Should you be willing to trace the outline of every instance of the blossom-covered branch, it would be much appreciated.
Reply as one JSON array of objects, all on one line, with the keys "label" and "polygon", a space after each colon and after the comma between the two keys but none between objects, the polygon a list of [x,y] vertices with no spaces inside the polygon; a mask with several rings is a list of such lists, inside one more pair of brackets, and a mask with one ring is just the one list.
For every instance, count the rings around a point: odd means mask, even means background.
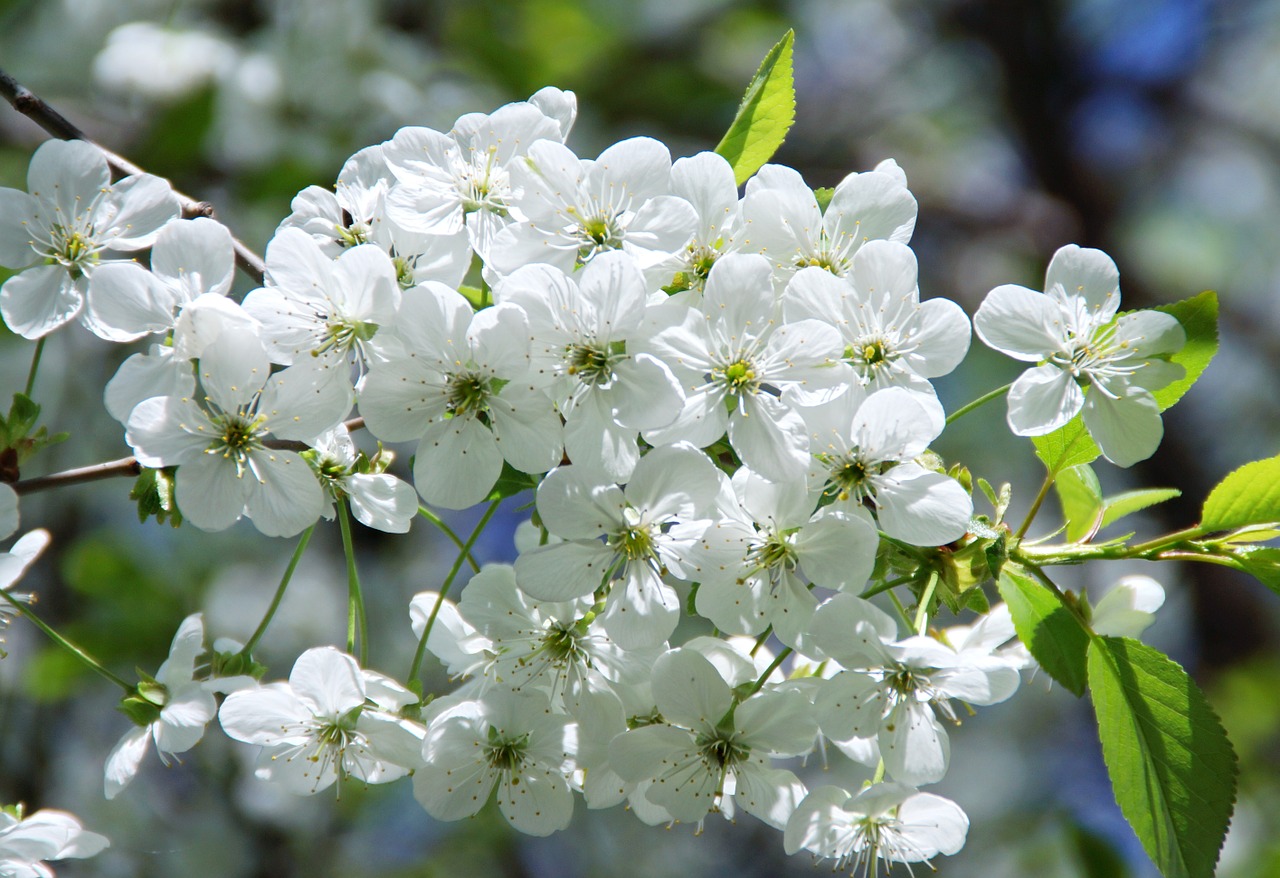
[{"label": "blossom-covered branch", "polygon": [[[112,171],[122,177],[143,174],[144,170],[132,162],[97,143],[48,103],[4,71],[0,69],[0,93],[19,112],[26,116],[51,135],[64,140],[81,140],[91,144],[101,151]],[[240,240],[232,238],[237,264],[255,284],[263,284],[265,267],[262,258]],[[175,190],[184,218],[214,217],[214,207],[208,202],[200,201]]]}]

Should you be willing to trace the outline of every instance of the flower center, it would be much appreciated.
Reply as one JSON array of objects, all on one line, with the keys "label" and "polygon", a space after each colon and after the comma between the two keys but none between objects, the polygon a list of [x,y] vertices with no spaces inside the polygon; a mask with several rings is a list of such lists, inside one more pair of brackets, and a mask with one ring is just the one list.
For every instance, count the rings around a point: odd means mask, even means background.
[{"label": "flower center", "polygon": [[484,756],[490,767],[496,771],[509,772],[518,770],[524,762],[528,741],[528,733],[513,739],[506,738],[497,730],[491,727],[488,732],[488,742],[484,749]]},{"label": "flower center", "polygon": [[45,255],[47,264],[60,264],[67,268],[73,279],[79,279],[89,267],[98,262],[98,253],[99,249],[85,232],[55,224],[52,228],[52,240],[50,248]]},{"label": "flower center", "polygon": [[748,748],[734,740],[737,735],[732,731],[718,731],[708,735],[699,735],[696,744],[705,763],[723,770],[730,769],[747,758],[750,752]]},{"label": "flower center", "polygon": [[472,371],[451,375],[448,380],[447,399],[447,411],[455,417],[471,414],[484,415],[487,411],[489,398],[493,391],[492,381]]},{"label": "flower center", "polygon": [[870,377],[884,365],[896,359],[898,355],[886,338],[880,335],[865,337],[846,347],[844,353],[844,359],[848,362],[864,377]]},{"label": "flower center", "polygon": [[613,367],[625,354],[625,342],[615,342],[607,345],[599,343],[570,345],[567,349],[568,374],[577,377],[582,384],[593,386],[609,385],[613,379]]},{"label": "flower center", "polygon": [[759,390],[760,384],[753,364],[746,360],[739,359],[726,366],[713,369],[713,377],[725,386],[730,394],[739,395],[746,393],[754,394]]},{"label": "flower center", "polygon": [[250,452],[263,447],[263,436],[268,432],[265,428],[267,419],[265,415],[236,412],[222,414],[211,419],[218,432],[217,436],[205,453],[218,454],[234,462],[238,476],[242,476],[248,463]]}]

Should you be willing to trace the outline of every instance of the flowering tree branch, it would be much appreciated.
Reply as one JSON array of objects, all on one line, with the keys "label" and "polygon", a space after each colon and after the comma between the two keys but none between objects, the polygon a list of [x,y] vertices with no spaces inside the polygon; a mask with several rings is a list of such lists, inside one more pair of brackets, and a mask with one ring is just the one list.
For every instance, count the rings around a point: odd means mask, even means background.
[{"label": "flowering tree branch", "polygon": [[[0,92],[16,111],[26,116],[51,135],[64,140],[81,140],[92,144],[102,152],[113,172],[121,177],[144,173],[143,169],[130,161],[95,142],[84,132],[41,98],[0,69]],[[263,259],[240,240],[232,237],[236,263],[255,284],[263,285],[265,266]],[[182,206],[183,215],[188,218],[214,216],[214,207],[208,202],[200,201],[175,190],[175,194]]]},{"label": "flowering tree branch", "polygon": [[[143,467],[134,456],[119,459],[66,470],[56,473],[20,481],[12,485],[15,492],[21,495],[74,484],[78,484],[116,477],[134,477],[141,474]],[[268,440],[265,444],[269,447],[293,450],[301,450],[309,447],[304,443],[287,440]],[[350,432],[364,428],[364,418],[356,417],[343,422]]]}]

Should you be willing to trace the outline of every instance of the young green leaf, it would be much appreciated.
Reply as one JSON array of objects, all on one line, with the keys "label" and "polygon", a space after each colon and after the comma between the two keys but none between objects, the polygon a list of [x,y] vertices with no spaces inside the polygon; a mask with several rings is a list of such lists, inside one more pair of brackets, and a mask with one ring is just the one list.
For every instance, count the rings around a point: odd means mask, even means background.
[{"label": "young green leaf", "polygon": [[1240,546],[1229,557],[1234,567],[1254,577],[1276,593],[1280,595],[1280,548],[1264,546]]},{"label": "young green leaf", "polygon": [[1182,491],[1170,489],[1143,489],[1125,492],[1103,499],[1102,528],[1131,514],[1180,496]]},{"label": "young green leaf", "polygon": [[1077,415],[1063,427],[1044,436],[1032,437],[1036,453],[1051,474],[1055,476],[1063,470],[1075,466],[1090,463],[1101,455],[1101,451],[1088,433],[1081,416]]},{"label": "young green leaf", "polygon": [[1197,687],[1182,668],[1155,649],[1128,638],[1094,637],[1088,649],[1088,677],[1104,756],[1118,804],[1146,850],[1165,878],[1211,878],[1233,809],[1236,785],[1236,757],[1220,722]]},{"label": "young green leaf", "polygon": [[1061,507],[1066,527],[1067,541],[1076,542],[1088,539],[1097,532],[1103,507],[1102,491],[1096,475],[1088,464],[1080,464],[1063,470],[1058,476],[1054,485]]},{"label": "young green leaf", "polygon": [[1207,530],[1226,530],[1250,525],[1280,522],[1280,456],[1246,464],[1232,472],[1211,491],[1202,508],[1201,527]]},{"label": "young green leaf", "polygon": [[747,88],[735,118],[714,152],[727,159],[734,170],[737,184],[741,185],[774,155],[794,121],[795,103],[792,67],[792,50],[795,31],[788,30],[781,40],[768,52]]},{"label": "young green leaf", "polygon": [[1053,679],[1078,696],[1084,695],[1086,683],[1086,658],[1090,635],[1060,597],[1024,571],[1011,564],[1006,564],[998,579],[998,589],[1009,608],[1018,636],[1040,665]]},{"label": "young green leaf", "polygon": [[1183,366],[1186,373],[1183,378],[1153,393],[1161,411],[1166,410],[1179,400],[1196,381],[1214,356],[1218,348],[1218,303],[1216,293],[1212,291],[1205,291],[1191,298],[1159,307],[1155,309],[1172,315],[1182,324],[1187,340],[1183,348],[1171,358],[1172,362]]},{"label": "young green leaf", "polygon": [[821,187],[814,190],[814,195],[821,211],[825,212],[834,194],[834,188],[830,187]]}]

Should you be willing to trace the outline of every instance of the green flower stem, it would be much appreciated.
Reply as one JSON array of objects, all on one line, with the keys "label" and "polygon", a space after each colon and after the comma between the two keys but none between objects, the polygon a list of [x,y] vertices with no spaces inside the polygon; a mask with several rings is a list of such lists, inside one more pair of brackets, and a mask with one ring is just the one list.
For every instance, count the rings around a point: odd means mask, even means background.
[{"label": "green flower stem", "polygon": [[888,591],[901,585],[915,581],[916,576],[905,576],[897,579],[881,582],[869,587],[858,596],[864,599],[867,599],[877,594]]},{"label": "green flower stem", "polygon": [[424,659],[427,642],[441,606],[457,575],[475,543],[500,505],[501,499],[492,501],[467,540],[462,546],[455,562],[444,580],[434,606],[426,622],[416,650],[415,655],[406,680],[411,682],[417,679]]},{"label": "green flower stem", "polygon": [[914,623],[913,629],[917,635],[925,635],[929,621],[928,608],[935,592],[939,576],[935,570],[930,575],[927,585],[920,599]]},{"label": "green flower stem", "polygon": [[772,633],[772,625],[769,625],[758,637],[749,653],[750,657],[754,658],[757,652],[761,649]]},{"label": "green flower stem", "polygon": [[888,594],[897,611],[906,624],[914,630],[914,621],[907,611],[905,607],[895,592],[889,590]]},{"label": "green flower stem", "polygon": [[358,630],[359,652],[357,659],[362,668],[367,662],[367,645],[368,634],[364,601],[360,585],[351,533],[350,518],[345,501],[338,501],[337,507],[347,571],[349,597],[347,639],[347,653],[354,655]]},{"label": "green flower stem", "polygon": [[30,621],[56,644],[103,677],[122,688],[128,694],[135,692],[135,687],[113,673],[81,648],[65,638],[43,621],[26,605],[16,600],[4,589],[0,588],[0,595],[20,614]]},{"label": "green flower stem", "polygon": [[1029,510],[1026,517],[1015,534],[1016,539],[1021,539],[1026,533],[1048,494],[1055,480],[1054,474],[1050,473],[1046,477]]},{"label": "green flower stem", "polygon": [[41,337],[37,342],[30,367],[24,391],[25,396],[30,397],[32,393],[43,351],[45,345],[46,337]]},{"label": "green flower stem", "polygon": [[739,703],[744,702],[759,691],[771,675],[780,667],[782,663],[794,650],[790,647],[785,647],[778,654],[770,664],[761,674],[748,690],[738,699]]},{"label": "green flower stem", "polygon": [[1209,532],[1197,526],[1169,534],[1129,547],[1128,552],[1135,554],[1147,554],[1165,549],[1171,548],[1180,543],[1186,543],[1204,535]]},{"label": "green flower stem", "polygon": [[315,529],[314,524],[303,532],[269,606],[263,618],[250,638],[240,652],[243,657],[249,657],[253,649],[264,634],[280,604],[294,572],[308,544]]},{"label": "green flower stem", "polygon": [[949,426],[953,421],[991,401],[1007,394],[1013,383],[1010,383],[991,391],[963,406],[952,413],[945,419],[945,426]]},{"label": "green flower stem", "polygon": [[[463,550],[464,546],[463,541],[447,523],[424,506],[419,506],[419,514],[444,533],[459,550]],[[465,557],[474,571],[478,573],[480,568],[478,563],[470,552],[466,550]]]}]

